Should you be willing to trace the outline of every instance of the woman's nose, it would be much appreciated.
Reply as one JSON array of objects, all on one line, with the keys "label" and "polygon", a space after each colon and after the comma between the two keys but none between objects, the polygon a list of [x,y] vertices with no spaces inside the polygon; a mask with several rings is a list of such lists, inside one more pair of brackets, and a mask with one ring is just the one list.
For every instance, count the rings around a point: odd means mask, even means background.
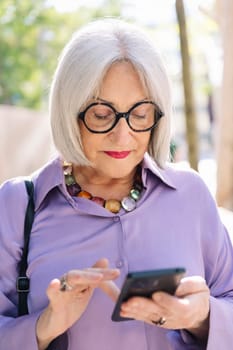
[{"label": "woman's nose", "polygon": [[125,143],[126,139],[129,138],[132,130],[130,128],[125,118],[120,118],[120,119],[115,127],[113,128],[112,133],[111,133],[115,140],[119,142],[120,141],[123,143]]}]

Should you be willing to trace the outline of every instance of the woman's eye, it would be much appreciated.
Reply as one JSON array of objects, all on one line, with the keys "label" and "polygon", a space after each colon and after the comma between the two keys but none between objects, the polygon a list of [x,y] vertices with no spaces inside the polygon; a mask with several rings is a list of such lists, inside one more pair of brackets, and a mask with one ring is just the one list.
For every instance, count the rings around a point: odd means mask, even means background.
[{"label": "woman's eye", "polygon": [[106,119],[112,116],[109,114],[96,114],[95,112],[94,116],[98,119]]},{"label": "woman's eye", "polygon": [[144,114],[138,114],[134,113],[132,116],[135,118],[140,119],[145,119],[146,117],[146,115]]}]

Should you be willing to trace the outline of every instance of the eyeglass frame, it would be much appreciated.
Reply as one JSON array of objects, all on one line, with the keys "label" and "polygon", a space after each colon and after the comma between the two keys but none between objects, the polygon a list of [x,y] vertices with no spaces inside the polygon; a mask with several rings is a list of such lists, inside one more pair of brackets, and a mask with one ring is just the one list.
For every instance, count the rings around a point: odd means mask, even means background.
[{"label": "eyeglass frame", "polygon": [[[103,134],[108,132],[112,130],[117,124],[121,118],[124,118],[126,121],[131,130],[135,132],[144,132],[149,131],[155,128],[160,120],[164,115],[164,114],[155,102],[148,100],[150,101],[145,100],[147,101],[141,101],[136,103],[126,112],[118,112],[111,104],[104,102],[94,102],[87,106],[84,110],[79,113],[78,112],[77,119],[81,119],[85,126],[90,132],[98,134]],[[89,128],[85,121],[85,115],[88,110],[95,105],[103,105],[108,107],[112,109],[115,114],[115,120],[112,126],[108,129],[104,131],[99,131],[93,130]],[[130,114],[133,109],[137,107],[142,104],[151,104],[155,106],[155,114],[154,118],[155,120],[154,124],[150,127],[142,130],[137,130],[132,127],[129,122],[129,120]]]}]

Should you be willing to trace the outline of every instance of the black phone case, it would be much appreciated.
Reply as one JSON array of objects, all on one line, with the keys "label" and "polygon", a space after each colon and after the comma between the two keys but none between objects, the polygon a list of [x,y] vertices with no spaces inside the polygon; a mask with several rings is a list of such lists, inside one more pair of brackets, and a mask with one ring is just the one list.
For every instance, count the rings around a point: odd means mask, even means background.
[{"label": "black phone case", "polygon": [[128,299],[133,296],[140,296],[150,298],[152,294],[156,291],[164,291],[170,294],[174,294],[177,287],[179,283],[185,272],[185,268],[177,267],[178,268],[173,268],[157,270],[140,271],[134,272],[129,272],[126,278],[117,302],[113,311],[112,316],[112,321],[122,321],[133,320],[130,318],[124,318],[120,316],[120,312],[121,304]]}]

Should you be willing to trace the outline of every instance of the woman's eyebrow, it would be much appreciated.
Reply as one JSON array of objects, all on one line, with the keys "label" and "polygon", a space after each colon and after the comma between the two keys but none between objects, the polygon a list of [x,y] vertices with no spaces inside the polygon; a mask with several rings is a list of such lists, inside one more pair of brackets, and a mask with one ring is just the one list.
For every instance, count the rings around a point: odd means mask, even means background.
[{"label": "woman's eyebrow", "polygon": [[99,97],[95,98],[95,100],[105,103],[112,105],[114,105],[114,103],[110,101],[108,101]]},{"label": "woman's eyebrow", "polygon": [[[95,100],[105,103],[109,104],[114,106],[114,103],[110,101],[108,101],[99,97],[96,97]],[[147,101],[149,99],[146,97],[144,98],[139,100],[133,103],[132,106],[133,106],[138,103],[141,102]]]}]

